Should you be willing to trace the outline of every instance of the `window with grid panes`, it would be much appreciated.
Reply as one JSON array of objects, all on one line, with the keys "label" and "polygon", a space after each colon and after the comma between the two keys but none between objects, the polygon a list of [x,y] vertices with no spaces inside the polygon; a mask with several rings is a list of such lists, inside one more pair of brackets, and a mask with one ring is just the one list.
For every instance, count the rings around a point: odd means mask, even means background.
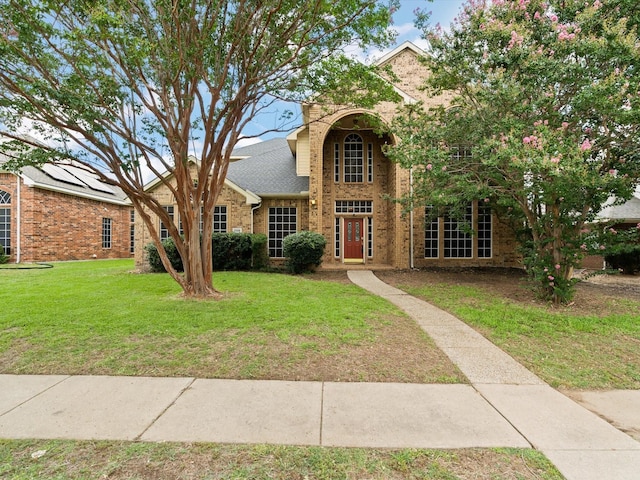
[{"label": "window with grid panes", "polygon": [[112,218],[102,218],[102,248],[106,249],[110,249],[112,245]]},{"label": "window with grid panes", "polygon": [[472,258],[472,236],[468,229],[471,225],[473,216],[471,203],[466,208],[464,219],[458,219],[448,216],[444,216],[444,236],[444,258]]},{"label": "window with grid panes", "polygon": [[344,182],[349,183],[361,183],[364,179],[364,161],[363,140],[358,134],[350,134],[345,138],[344,145]]},{"label": "window with grid panes", "polygon": [[0,246],[2,246],[5,255],[10,255],[11,251],[11,195],[7,192],[0,190]]},{"label": "window with grid panes", "polygon": [[425,209],[425,250],[424,254],[425,258],[439,258],[439,221],[438,217],[434,216],[433,206],[427,206]]},{"label": "window with grid panes", "polygon": [[268,230],[268,240],[269,256],[275,258],[280,258],[284,257],[283,250],[283,241],[285,237],[291,234],[296,233],[297,229],[297,211],[296,207],[269,207]]},{"label": "window with grid panes", "polygon": [[479,258],[492,258],[492,218],[491,207],[483,204],[478,204],[478,211],[477,240],[478,244],[477,249],[478,249],[477,253]]},{"label": "window with grid panes", "polygon": [[[170,238],[169,230],[168,229],[163,223],[164,222],[160,222],[160,227],[159,232],[160,240],[163,241],[169,238]],[[169,216],[172,221],[174,220],[174,206],[164,206],[163,209],[167,212]],[[181,225],[180,228],[181,230]]]}]

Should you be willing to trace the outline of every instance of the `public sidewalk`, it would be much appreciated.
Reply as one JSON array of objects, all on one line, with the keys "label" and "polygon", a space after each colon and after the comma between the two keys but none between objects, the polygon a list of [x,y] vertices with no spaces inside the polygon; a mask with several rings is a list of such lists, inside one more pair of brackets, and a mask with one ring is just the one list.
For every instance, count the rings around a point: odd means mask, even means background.
[{"label": "public sidewalk", "polygon": [[[558,468],[568,480],[638,479],[640,470],[640,443],[553,389],[455,317],[383,283],[369,271],[351,271],[348,276],[354,283],[389,300],[411,315],[470,380],[471,385],[440,385],[218,380],[209,379],[89,376],[26,376],[0,375],[0,438],[45,438],[162,441],[189,441],[397,448],[531,447],[541,450]],[[640,406],[640,395],[624,400]]]}]

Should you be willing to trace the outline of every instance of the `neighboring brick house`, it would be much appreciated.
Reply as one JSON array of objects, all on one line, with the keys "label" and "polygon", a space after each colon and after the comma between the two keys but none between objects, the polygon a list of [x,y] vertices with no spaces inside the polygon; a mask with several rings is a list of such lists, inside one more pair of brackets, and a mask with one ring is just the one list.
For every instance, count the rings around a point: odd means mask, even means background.
[{"label": "neighboring brick house", "polygon": [[[402,215],[401,206],[389,200],[410,192],[411,173],[391,162],[383,153],[383,146],[397,141],[388,135],[378,136],[364,119],[362,114],[373,114],[388,125],[397,111],[398,104],[382,103],[373,112],[334,107],[328,114],[326,106],[303,105],[304,125],[288,136],[237,149],[228,170],[227,181],[216,206],[215,231],[265,233],[269,239],[269,253],[272,258],[282,258],[282,240],[286,235],[304,230],[321,232],[328,241],[322,265],[337,268],[358,264],[399,268],[438,266],[518,266],[519,262],[514,236],[483,203],[470,205],[467,219],[479,234],[471,236],[457,219],[442,218],[426,223],[424,207],[416,209],[409,215]],[[394,86],[405,103],[441,104],[446,102],[446,97],[429,98],[419,87],[427,72],[417,58],[425,53],[410,43],[405,43],[381,59],[377,64],[390,67],[399,80]],[[144,265],[142,246],[151,240],[140,222],[136,231],[142,234],[136,241],[136,264]],[[169,209],[175,209],[162,184],[154,181],[149,187]]]},{"label": "neighboring brick house", "polygon": [[24,167],[18,175],[2,169],[7,158],[0,154],[0,243],[10,258],[10,262],[36,262],[115,258],[131,258],[133,250],[132,239],[132,207],[120,189],[104,184],[91,174],[72,165],[61,166],[47,165],[40,168]]}]

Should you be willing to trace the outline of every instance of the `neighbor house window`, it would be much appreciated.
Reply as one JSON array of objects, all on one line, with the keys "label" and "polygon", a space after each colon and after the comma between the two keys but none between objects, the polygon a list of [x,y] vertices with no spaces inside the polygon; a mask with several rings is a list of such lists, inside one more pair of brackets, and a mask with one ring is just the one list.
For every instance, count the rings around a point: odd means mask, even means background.
[{"label": "neighbor house window", "polygon": [[344,145],[344,182],[363,182],[364,174],[364,163],[363,140],[358,134],[350,134],[345,138]]},{"label": "neighbor house window", "polygon": [[[160,222],[160,226],[159,233],[161,242],[170,238],[169,230],[168,229],[164,224],[163,222]],[[168,214],[172,222],[174,219],[174,206],[164,206],[163,208]],[[181,225],[180,228],[181,230]]]},{"label": "neighbor house window", "polygon": [[102,218],[102,248],[106,249],[110,249],[112,245],[112,218]]},{"label": "neighbor house window", "polygon": [[280,258],[284,257],[283,250],[283,241],[286,236],[297,232],[297,211],[296,207],[269,207],[268,230],[268,245],[270,257]]},{"label": "neighbor house window", "polygon": [[134,254],[135,250],[135,210],[131,208],[130,213],[130,254]]},{"label": "neighbor house window", "polygon": [[9,255],[11,252],[11,195],[7,192],[0,190],[0,245],[3,249],[5,254]]}]

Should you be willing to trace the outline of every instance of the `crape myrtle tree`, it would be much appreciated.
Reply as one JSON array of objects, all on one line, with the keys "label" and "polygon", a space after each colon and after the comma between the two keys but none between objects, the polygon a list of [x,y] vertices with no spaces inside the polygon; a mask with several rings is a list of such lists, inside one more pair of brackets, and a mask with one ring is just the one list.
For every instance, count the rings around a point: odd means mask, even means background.
[{"label": "crape myrtle tree", "polygon": [[[373,68],[361,64],[341,53],[348,47],[387,46],[393,39],[388,26],[396,1],[302,0],[0,0],[0,131],[14,140],[1,146],[14,157],[11,168],[46,162],[71,162],[124,191],[149,230],[167,271],[180,284],[186,296],[215,296],[211,270],[211,238],[214,205],[223,185],[232,151],[247,125],[257,114],[276,111],[278,101],[298,102],[311,98],[337,104],[370,107],[392,91]],[[181,225],[173,221],[159,202],[143,189],[147,170],[160,179],[173,195]],[[184,273],[175,272],[169,261],[150,213],[155,214],[166,227],[183,261]],[[281,130],[294,120],[284,113],[270,130]],[[43,142],[15,133],[27,124]],[[189,162],[190,151],[197,154],[196,162]],[[201,205],[204,209],[201,232],[199,227]]]},{"label": "crape myrtle tree", "polygon": [[450,103],[432,109],[410,104],[394,125],[401,142],[388,153],[405,167],[413,169],[414,195],[403,199],[409,209],[419,205],[433,205],[432,212],[460,214],[469,201],[485,202],[518,230],[525,266],[543,297],[557,303],[569,302],[574,290],[573,270],[584,255],[584,230],[612,195],[621,203],[631,196],[640,176],[640,46],[637,30],[638,8],[635,2],[599,0],[475,0],[467,2],[450,31],[428,25],[428,16],[419,14],[418,21],[431,45],[430,55],[424,60],[431,71],[424,88],[435,93],[449,92]]}]

